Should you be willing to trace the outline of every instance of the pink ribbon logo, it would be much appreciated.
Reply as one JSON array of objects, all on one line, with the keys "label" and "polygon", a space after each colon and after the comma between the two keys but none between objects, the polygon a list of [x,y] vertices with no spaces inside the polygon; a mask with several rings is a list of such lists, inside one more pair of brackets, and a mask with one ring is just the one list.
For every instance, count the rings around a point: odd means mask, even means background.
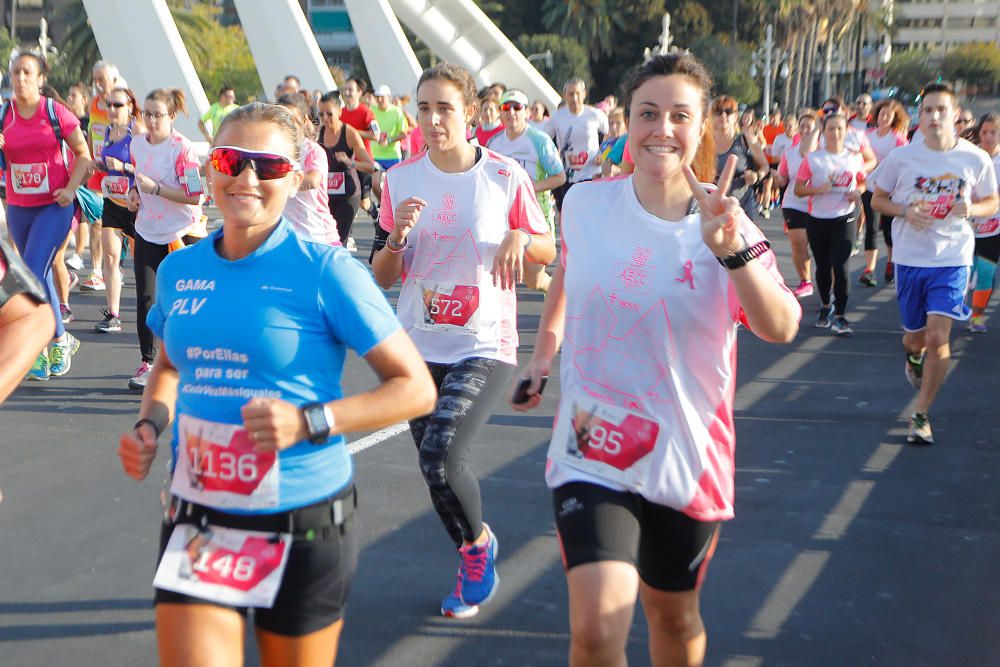
[{"label": "pink ribbon logo", "polygon": [[693,271],[693,264],[691,260],[687,260],[683,266],[683,277],[675,279],[675,282],[682,283],[689,283],[691,291],[695,289]]}]

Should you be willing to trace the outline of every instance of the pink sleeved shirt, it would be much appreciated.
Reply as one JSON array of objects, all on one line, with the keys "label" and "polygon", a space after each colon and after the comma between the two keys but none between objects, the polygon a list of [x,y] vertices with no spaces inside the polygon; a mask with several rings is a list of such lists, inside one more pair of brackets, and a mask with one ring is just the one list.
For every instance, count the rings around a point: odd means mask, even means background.
[{"label": "pink sleeved shirt", "polygon": [[[283,214],[299,234],[318,242],[336,246],[340,244],[339,235],[329,207],[329,200],[325,186],[298,192],[288,199]],[[302,170],[306,173],[317,171],[322,174],[325,181],[329,168],[328,160],[325,150],[316,142],[306,138],[300,150],[302,157]]]},{"label": "pink sleeved shirt", "polygon": [[[136,171],[167,187],[183,189],[187,195],[191,195],[185,175],[189,170],[198,171],[199,160],[192,144],[185,136],[174,130],[168,138],[156,144],[151,144],[146,135],[135,136],[129,145]],[[185,204],[173,201],[162,196],[139,191],[140,205],[135,224],[136,230],[147,242],[164,245],[186,236],[206,236],[201,204]]]},{"label": "pink sleeved shirt", "polygon": [[[5,121],[3,131],[8,180],[7,195],[8,204],[25,207],[37,207],[54,203],[53,192],[68,185],[72,156],[68,165],[64,162],[61,147],[57,142],[46,111],[46,98],[42,97],[35,114],[29,119],[21,117],[13,103]],[[56,116],[64,139],[80,126],[79,121],[71,111],[57,102],[55,106]]]}]

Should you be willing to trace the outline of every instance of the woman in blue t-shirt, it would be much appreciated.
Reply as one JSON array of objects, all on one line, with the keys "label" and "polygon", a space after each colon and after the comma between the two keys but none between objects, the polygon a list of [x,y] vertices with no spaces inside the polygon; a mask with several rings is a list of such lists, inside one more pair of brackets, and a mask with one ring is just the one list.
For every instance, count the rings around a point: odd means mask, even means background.
[{"label": "woman in blue t-shirt", "polygon": [[[425,364],[365,268],[344,249],[300,238],[281,215],[288,197],[297,191],[303,176],[296,166],[302,131],[286,108],[253,103],[233,111],[221,124],[207,162],[213,197],[224,219],[223,226],[202,242],[168,255],[159,267],[156,294],[147,322],[163,344],[144,392],[138,422],[120,440],[119,453],[127,475],[139,480],[147,476],[156,451],[157,438],[173,420],[171,494],[160,536],[160,559],[154,582],[160,664],[229,664],[242,653],[245,614],[252,606],[262,665],[331,665],[336,656],[345,602],[357,566],[358,544],[352,517],[355,500],[352,466],[343,433],[377,428],[424,414],[434,406],[435,390]],[[345,398],[340,381],[348,347],[364,358],[383,381],[376,389]]]}]

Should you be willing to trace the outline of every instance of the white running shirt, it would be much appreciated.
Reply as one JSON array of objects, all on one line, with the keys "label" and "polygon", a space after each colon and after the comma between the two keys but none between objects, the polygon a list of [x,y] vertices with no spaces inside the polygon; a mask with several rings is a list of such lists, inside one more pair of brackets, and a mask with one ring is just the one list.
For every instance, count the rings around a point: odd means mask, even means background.
[{"label": "white running shirt", "polygon": [[924,140],[915,138],[912,142],[891,152],[871,177],[874,185],[891,194],[891,200],[898,204],[923,203],[938,221],[929,229],[921,230],[908,223],[901,217],[894,218],[892,224],[893,260],[900,265],[919,267],[954,267],[971,265],[974,251],[974,234],[969,220],[950,214],[953,205],[960,196],[968,202],[988,196],[998,190],[994,165],[987,153],[964,139],[957,139],[956,145],[946,152],[929,149]]},{"label": "white running shirt", "polygon": [[803,181],[814,188],[828,181],[834,185],[829,193],[808,196],[809,212],[813,217],[823,219],[832,219],[851,214],[857,205],[846,196],[848,192],[857,189],[859,181],[864,181],[864,162],[860,153],[846,148],[836,155],[823,149],[809,153],[801,163],[796,176],[796,181]]},{"label": "white running shirt", "polygon": [[[548,454],[546,480],[550,489],[576,480],[632,492],[705,522],[733,518],[735,436],[733,418],[738,323],[745,319],[729,277],[702,240],[698,212],[672,223],[646,212],[635,195],[631,175],[578,185],[568,192],[563,208],[561,261],[565,271],[566,316],[560,368],[562,394]],[[759,229],[741,215],[741,230],[750,245],[764,238]],[[776,282],[785,286],[772,251],[753,261],[763,262]],[[589,429],[590,439],[576,435],[582,424]]]},{"label": "white running shirt", "polygon": [[605,113],[594,107],[585,104],[580,114],[573,114],[565,106],[557,110],[552,116],[547,129],[562,157],[566,170],[568,183],[574,183],[595,178],[600,174],[601,166],[592,162],[600,151],[600,142],[599,135],[607,135],[609,131],[608,119]]},{"label": "white running shirt", "polygon": [[397,317],[427,362],[451,364],[470,357],[486,357],[516,365],[516,292],[495,287],[491,271],[496,251],[508,231],[518,228],[532,234],[548,234],[548,227],[537,202],[529,175],[514,161],[488,149],[481,149],[483,154],[473,168],[463,173],[446,173],[435,167],[426,151],[386,171],[379,224],[385,232],[394,229],[394,207],[413,195],[429,203],[406,238],[408,244],[403,256],[403,282],[397,305]]},{"label": "white running shirt", "polygon": [[[975,237],[979,238],[985,238],[1000,235],[1000,212],[989,218],[974,218],[973,221]],[[1000,187],[1000,153],[992,158],[994,167],[998,180],[998,187]]]},{"label": "white running shirt", "polygon": [[809,209],[808,198],[797,197],[794,192],[795,179],[797,175],[804,158],[796,147],[797,149],[784,151],[778,167],[778,174],[787,179],[788,183],[785,189],[781,207],[808,213]]}]

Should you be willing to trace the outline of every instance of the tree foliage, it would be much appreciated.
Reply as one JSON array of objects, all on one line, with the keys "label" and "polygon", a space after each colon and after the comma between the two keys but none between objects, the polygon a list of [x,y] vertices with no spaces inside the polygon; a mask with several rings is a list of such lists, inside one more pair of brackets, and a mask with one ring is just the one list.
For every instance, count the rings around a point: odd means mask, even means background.
[{"label": "tree foliage", "polygon": [[615,10],[621,18],[621,27],[615,31],[610,52],[599,60],[592,64],[595,80],[591,99],[600,99],[607,94],[616,94],[620,96],[622,85],[628,73],[642,62],[644,48],[656,46],[662,29],[661,21],[664,13],[664,0],[617,0],[618,5]]},{"label": "tree foliage", "polygon": [[689,48],[703,63],[712,74],[714,79],[713,96],[729,95],[746,104],[753,105],[757,103],[761,95],[760,87],[749,72],[751,57],[750,50],[741,45],[733,46],[714,36],[709,35],[693,42]]},{"label": "tree foliage", "polygon": [[673,40],[683,46],[713,33],[713,26],[711,16],[708,11],[702,4],[691,0],[687,0],[679,5],[676,11],[672,13],[671,32],[675,35]]},{"label": "tree foliage", "polygon": [[[222,26],[217,20],[220,9],[208,0],[171,0],[168,4],[179,33],[209,98],[213,99],[220,86],[224,83],[236,87],[237,99],[244,100],[251,96],[259,95],[262,89],[244,32],[240,26]],[[93,66],[102,56],[82,2],[78,0],[61,6],[53,18],[53,23],[63,23],[65,27],[61,43],[56,43],[59,53],[51,63],[49,83],[62,93],[72,84],[79,81],[90,82]],[[178,82],[163,82],[165,86]],[[136,91],[141,96],[147,91]]]},{"label": "tree foliage", "polygon": [[224,84],[235,87],[237,99],[241,101],[260,95],[263,90],[250,49],[243,30],[238,26],[223,26],[216,20],[220,9],[208,3],[194,3],[189,11],[181,6],[171,8],[171,12],[206,94],[210,100],[214,100],[218,90]]},{"label": "tree foliage", "polygon": [[991,88],[1000,80],[1000,47],[996,43],[978,42],[974,42],[959,45],[947,53],[942,64],[942,72],[946,78],[954,80],[963,80],[968,86]]},{"label": "tree foliage", "polygon": [[553,55],[553,66],[551,70],[547,69],[543,62],[535,62],[536,67],[539,71],[557,91],[561,91],[566,80],[574,76],[580,76],[590,87],[593,77],[590,67],[590,61],[584,48],[577,42],[569,38],[553,34],[536,34],[534,35],[523,35],[517,39],[516,44],[523,54],[528,55],[551,50]]},{"label": "tree foliage", "polygon": [[903,52],[894,52],[892,57],[886,68],[886,83],[912,95],[918,94],[926,83],[930,82],[934,78],[935,74],[929,63],[930,54],[926,51],[917,49],[911,49]]},{"label": "tree foliage", "polygon": [[622,29],[625,24],[620,11],[622,3],[618,0],[545,0],[542,6],[543,23],[547,29],[567,37],[573,36],[581,43],[593,58],[597,59],[611,51],[612,36],[616,29]]}]

